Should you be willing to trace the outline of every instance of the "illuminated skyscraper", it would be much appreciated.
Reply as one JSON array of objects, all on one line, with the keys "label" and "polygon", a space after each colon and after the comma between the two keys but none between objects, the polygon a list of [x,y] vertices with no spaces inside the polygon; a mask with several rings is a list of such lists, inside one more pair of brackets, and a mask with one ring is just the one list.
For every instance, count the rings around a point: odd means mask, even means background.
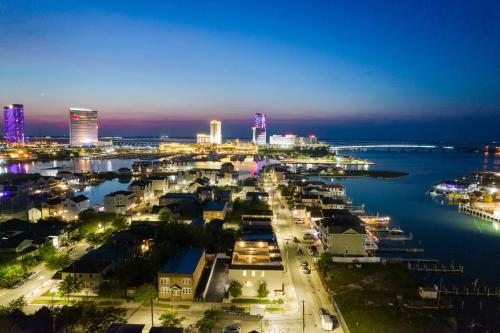
[{"label": "illuminated skyscraper", "polygon": [[5,106],[4,109],[5,136],[6,141],[11,144],[24,144],[25,135],[24,130],[24,108],[22,104],[12,104],[14,105]]},{"label": "illuminated skyscraper", "polygon": [[70,108],[70,145],[95,145],[98,141],[98,124],[97,111],[93,110],[77,108]]},{"label": "illuminated skyscraper", "polygon": [[210,123],[210,143],[213,144],[222,144],[221,122],[216,120],[212,120]]},{"label": "illuminated skyscraper", "polygon": [[252,129],[253,133],[253,142],[257,144],[258,145],[264,145],[267,143],[266,128],[266,118],[264,114],[256,113],[255,116],[255,125]]}]

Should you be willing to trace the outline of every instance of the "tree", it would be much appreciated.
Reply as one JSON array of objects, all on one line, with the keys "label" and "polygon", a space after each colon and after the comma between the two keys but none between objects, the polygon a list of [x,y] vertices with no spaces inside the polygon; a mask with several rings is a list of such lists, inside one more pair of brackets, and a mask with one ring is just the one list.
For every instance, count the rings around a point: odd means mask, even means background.
[{"label": "tree", "polygon": [[182,322],[186,319],[183,317],[179,317],[177,313],[175,311],[171,310],[166,310],[159,318],[162,327],[174,328],[177,327],[182,327]]},{"label": "tree", "polygon": [[150,300],[155,300],[157,297],[157,291],[156,286],[150,283],[145,283],[137,288],[135,292],[134,297],[136,301],[144,303],[146,302],[150,302]]},{"label": "tree", "polygon": [[242,289],[243,285],[238,281],[237,280],[233,280],[232,282],[231,280],[228,290],[229,294],[234,298],[237,298],[241,296],[242,294]]},{"label": "tree", "polygon": [[223,314],[222,310],[214,308],[205,311],[203,317],[199,320],[197,321],[195,325],[197,329],[198,329],[200,333],[212,333],[212,332],[216,327],[219,322],[223,319]]},{"label": "tree", "polygon": [[68,275],[59,283],[58,290],[61,296],[66,296],[69,302],[69,295],[81,292],[83,288],[83,284],[81,280],[77,277],[72,275]]},{"label": "tree", "polygon": [[332,264],[332,254],[329,252],[323,252],[320,256],[318,260],[318,268],[322,275],[325,276],[331,270]]},{"label": "tree", "polygon": [[267,284],[265,281],[261,281],[258,288],[257,292],[257,296],[260,298],[264,298],[268,297],[269,293],[270,293],[268,289],[267,288]]},{"label": "tree", "polygon": [[116,323],[126,323],[126,309],[122,308],[110,307],[98,308],[95,302],[87,302],[81,302],[82,316],[81,323],[83,327],[85,332],[92,333],[105,333],[111,324]]},{"label": "tree", "polygon": [[27,302],[24,296],[22,296],[18,298],[11,301],[5,306],[0,306],[0,316],[8,316],[16,311],[22,311],[23,309],[27,304]]},{"label": "tree", "polygon": [[123,285],[123,284],[118,281],[114,280],[110,281],[105,281],[99,286],[98,295],[101,297],[107,297],[111,298],[116,297],[124,297],[125,295],[125,289]]},{"label": "tree", "polygon": [[71,259],[68,253],[66,252],[64,253],[58,254],[54,256],[47,261],[46,262],[46,266],[49,270],[53,270],[57,271],[62,269],[66,267],[71,263]]},{"label": "tree", "polygon": [[122,215],[118,215],[113,219],[112,224],[112,226],[115,231],[119,231],[125,229],[127,226],[127,222],[124,216]]},{"label": "tree", "polygon": [[9,288],[22,278],[24,274],[24,271],[22,265],[18,263],[6,263],[0,265],[0,286],[3,287]]}]

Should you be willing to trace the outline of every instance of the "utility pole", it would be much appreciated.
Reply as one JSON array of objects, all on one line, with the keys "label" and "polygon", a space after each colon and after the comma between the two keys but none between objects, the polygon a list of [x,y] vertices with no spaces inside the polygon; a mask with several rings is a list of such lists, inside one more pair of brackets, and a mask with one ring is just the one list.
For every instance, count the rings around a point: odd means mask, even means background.
[{"label": "utility pole", "polygon": [[151,324],[152,328],[154,326],[153,319],[153,298],[150,298],[150,302],[151,316]]},{"label": "utility pole", "polygon": [[305,331],[305,300],[302,300],[302,333],[306,332]]}]

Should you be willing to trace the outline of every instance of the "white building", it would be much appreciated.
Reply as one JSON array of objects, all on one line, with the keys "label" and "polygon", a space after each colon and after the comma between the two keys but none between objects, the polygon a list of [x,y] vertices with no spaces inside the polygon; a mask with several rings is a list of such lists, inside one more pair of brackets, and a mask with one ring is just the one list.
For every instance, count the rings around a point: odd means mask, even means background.
[{"label": "white building", "polygon": [[222,140],[221,121],[213,120],[210,123],[210,143],[213,144],[218,144],[218,145],[222,144]]},{"label": "white building", "polygon": [[97,111],[88,109],[76,108],[69,108],[70,118],[70,145],[93,145],[97,144],[98,140],[98,124]]},{"label": "white building", "polygon": [[283,291],[283,277],[284,269],[280,261],[273,261],[271,256],[276,256],[279,260],[279,254],[271,253],[268,242],[257,242],[237,241],[234,247],[232,261],[229,267],[228,280],[230,282],[234,280],[239,282],[243,285],[242,292],[243,296],[255,297],[261,282],[265,282],[270,293],[269,297],[280,296]]},{"label": "white building", "polygon": [[285,135],[271,135],[269,141],[270,145],[273,145],[287,148],[295,146],[297,143],[298,138],[296,135],[292,134],[287,134]]},{"label": "white building", "polygon": [[211,143],[211,136],[207,134],[202,133],[198,133],[196,137],[197,137],[197,144],[206,145],[212,144]]},{"label": "white building", "polygon": [[113,212],[119,214],[125,214],[127,211],[135,206],[136,198],[135,193],[130,191],[117,191],[104,196],[104,210],[107,212]]},{"label": "white building", "polygon": [[65,220],[76,220],[79,214],[84,211],[90,208],[90,202],[89,198],[84,195],[79,195],[74,197],[65,199],[63,203],[63,216]]}]

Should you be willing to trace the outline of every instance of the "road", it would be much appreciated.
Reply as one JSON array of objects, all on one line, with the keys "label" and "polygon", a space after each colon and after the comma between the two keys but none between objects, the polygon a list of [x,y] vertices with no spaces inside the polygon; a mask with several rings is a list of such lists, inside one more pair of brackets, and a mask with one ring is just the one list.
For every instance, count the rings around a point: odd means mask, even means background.
[{"label": "road", "polygon": [[[7,305],[9,302],[22,296],[26,297],[28,302],[35,297],[49,289],[56,283],[52,278],[56,272],[46,269],[43,263],[30,270],[38,272],[34,277],[15,289],[5,289],[0,292],[0,305]],[[89,246],[86,242],[79,242],[73,246],[74,250],[70,255],[70,256],[73,261],[79,258],[85,253],[85,249]]]},{"label": "road", "polygon": [[[316,270],[313,264],[312,258],[307,252],[307,244],[293,242],[294,237],[302,241],[304,232],[306,228],[304,225],[297,225],[292,218],[287,204],[273,186],[266,190],[271,194],[273,211],[276,212],[276,221],[275,230],[280,248],[283,262],[286,270],[285,285],[285,291],[291,296],[287,301],[292,303],[290,308],[290,312],[283,315],[266,315],[266,319],[269,317],[271,324],[283,328],[277,332],[304,332],[309,333],[321,331],[321,321],[319,313],[320,307],[328,310],[331,314],[335,314],[333,307],[330,302],[328,296]],[[311,270],[311,274],[307,274],[303,273],[300,263],[304,260],[308,261]],[[303,255],[297,254],[297,247],[302,247]],[[343,332],[339,326],[334,332]]]}]

